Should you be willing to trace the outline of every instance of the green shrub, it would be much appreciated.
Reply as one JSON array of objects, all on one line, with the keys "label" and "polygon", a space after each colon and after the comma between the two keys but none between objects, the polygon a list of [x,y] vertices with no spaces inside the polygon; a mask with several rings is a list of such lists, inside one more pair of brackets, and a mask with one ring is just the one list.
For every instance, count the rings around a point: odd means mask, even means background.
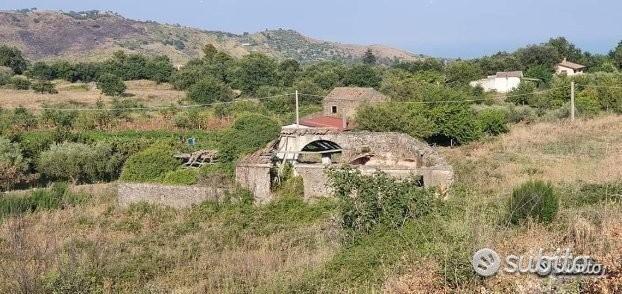
[{"label": "green shrub", "polygon": [[356,122],[359,128],[365,130],[383,132],[402,132],[408,134],[413,137],[418,138],[425,139],[429,137],[435,132],[436,126],[432,120],[427,115],[423,105],[417,104],[389,103],[382,104],[373,106],[369,105],[361,107],[356,114]]},{"label": "green shrub", "polygon": [[55,144],[51,146],[50,150],[41,153],[38,163],[37,168],[43,175],[51,179],[60,180],[70,180],[74,183],[84,183],[100,181],[109,181],[115,179],[119,173],[120,168],[122,164],[122,155],[113,152],[111,146],[104,144],[99,144],[92,146],[86,144],[66,142],[61,144]]},{"label": "green shrub", "polygon": [[121,180],[132,182],[150,182],[157,181],[159,177],[163,176],[165,173],[176,170],[180,165],[179,160],[174,158],[174,150],[170,147],[163,144],[159,144],[148,148],[129,157],[124,166],[121,175]]},{"label": "green shrub", "polygon": [[28,179],[28,160],[23,157],[21,148],[18,143],[13,143],[8,139],[0,137],[0,190],[7,190],[12,188],[21,182]]},{"label": "green shrub", "polygon": [[429,141],[436,142],[443,144],[464,144],[479,139],[482,134],[481,126],[478,121],[474,119],[477,116],[467,103],[449,103],[445,104],[440,104],[436,105],[430,110],[429,114],[436,125],[436,132]]},{"label": "green shrub", "polygon": [[168,172],[162,177],[161,183],[175,185],[193,185],[197,183],[198,177],[198,170],[194,169],[179,169],[179,170]]},{"label": "green shrub", "polygon": [[36,93],[45,94],[43,93],[53,94],[57,94],[58,92],[55,88],[54,84],[48,81],[38,81],[33,84],[32,83],[32,88]]},{"label": "green shrub", "polygon": [[498,135],[502,133],[506,133],[508,131],[507,120],[507,116],[505,111],[498,109],[489,108],[485,109],[478,113],[478,119],[481,125],[483,132],[489,135]]},{"label": "green shrub", "polygon": [[10,76],[6,74],[0,72],[0,86],[2,86],[6,85],[10,83]]},{"label": "green shrub", "polygon": [[590,88],[580,92],[576,98],[576,109],[579,116],[592,117],[598,114],[601,110],[601,106],[598,99],[599,94],[594,88]]},{"label": "green shrub", "polygon": [[0,197],[0,218],[12,215],[17,215],[42,210],[46,210],[63,208],[67,206],[74,206],[82,203],[87,200],[87,196],[83,194],[77,194],[70,191],[66,183],[54,183],[50,188],[44,189],[38,189],[32,190],[31,194],[27,196],[8,196]]},{"label": "green shrub", "polygon": [[194,102],[199,103],[227,102],[232,100],[234,95],[230,87],[226,85],[222,82],[214,78],[210,77],[207,77],[192,85],[188,90],[187,95],[188,99]]},{"label": "green shrub", "polygon": [[10,79],[9,84],[12,85],[13,88],[17,90],[26,90],[30,89],[31,85],[31,82],[27,79],[22,77],[16,76],[15,76]]},{"label": "green shrub", "polygon": [[101,90],[104,95],[111,96],[121,96],[125,92],[126,86],[121,78],[112,74],[103,74],[98,78],[97,83],[97,88]]},{"label": "green shrub", "polygon": [[357,170],[344,169],[330,171],[330,184],[334,190],[334,194],[340,203],[339,208],[342,227],[352,235],[367,234],[378,226],[386,226],[390,228],[399,228],[408,220],[423,216],[431,211],[435,202],[433,193],[420,187],[421,183],[419,179],[411,178],[400,180],[392,178],[384,173],[379,173],[369,176],[363,175]]},{"label": "green shrub", "polygon": [[553,220],[557,213],[559,204],[558,198],[554,192],[552,185],[541,181],[529,181],[515,188],[509,201],[508,210],[508,221],[513,224],[518,224],[522,221],[530,218],[539,222],[545,223],[549,223]]},{"label": "green shrub", "polygon": [[263,115],[251,113],[246,113],[239,116],[235,121],[231,129],[226,132],[223,136],[221,145],[219,151],[221,158],[226,161],[232,161],[242,154],[249,153],[263,147],[269,142],[278,136],[280,129],[279,123],[269,117]]}]

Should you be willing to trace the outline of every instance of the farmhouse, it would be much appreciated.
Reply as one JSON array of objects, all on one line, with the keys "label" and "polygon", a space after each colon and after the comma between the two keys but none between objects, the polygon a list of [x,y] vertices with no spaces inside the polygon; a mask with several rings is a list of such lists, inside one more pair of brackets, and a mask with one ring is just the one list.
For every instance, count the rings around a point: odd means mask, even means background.
[{"label": "farmhouse", "polygon": [[565,57],[562,62],[556,65],[555,70],[557,75],[564,75],[571,76],[583,74],[585,69],[586,69],[586,66],[579,64],[567,61]]},{"label": "farmhouse", "polygon": [[470,85],[473,87],[481,86],[486,92],[495,91],[499,93],[507,93],[514,89],[518,87],[523,77],[523,71],[511,71],[509,72],[498,72],[494,75],[489,76],[486,78],[475,81],[470,82]]},{"label": "farmhouse", "polygon": [[327,116],[351,118],[355,115],[357,108],[365,104],[371,104],[389,101],[389,98],[372,88],[348,87],[337,87],[330,92],[323,100],[323,114]]},{"label": "farmhouse", "polygon": [[282,128],[280,137],[261,150],[239,161],[236,167],[236,181],[253,193],[257,202],[267,202],[272,199],[271,186],[279,176],[277,172],[286,164],[291,164],[295,175],[301,176],[303,180],[305,199],[309,200],[317,198],[330,196],[332,192],[326,171],[332,168],[346,167],[355,168],[366,174],[382,171],[396,178],[413,177],[417,178],[423,187],[436,187],[442,192],[452,184],[454,175],[452,167],[432,148],[428,144],[401,133],[354,132],[330,128],[299,127],[290,126]]}]

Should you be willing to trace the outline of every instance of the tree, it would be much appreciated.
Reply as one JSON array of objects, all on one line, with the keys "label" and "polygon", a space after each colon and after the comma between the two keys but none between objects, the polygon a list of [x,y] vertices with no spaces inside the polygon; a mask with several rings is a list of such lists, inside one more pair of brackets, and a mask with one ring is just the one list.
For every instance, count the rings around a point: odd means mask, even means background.
[{"label": "tree", "polygon": [[241,90],[248,94],[254,94],[257,89],[262,86],[276,86],[278,81],[277,68],[278,66],[275,60],[262,54],[256,53],[252,53],[243,57],[239,62],[239,68],[237,72],[237,79],[236,84]]},{"label": "tree", "polygon": [[539,79],[540,81],[546,85],[548,85],[552,79],[553,77],[553,72],[552,68],[550,68],[544,65],[536,65],[528,68],[525,74],[527,76],[526,77]]},{"label": "tree", "polygon": [[400,132],[405,133],[415,138],[426,139],[435,133],[436,125],[427,114],[427,110],[420,104],[387,103],[376,105],[369,105],[361,107],[356,114],[356,122],[359,128],[363,130],[382,132]]},{"label": "tree", "polygon": [[208,61],[211,61],[218,52],[218,51],[214,45],[212,44],[206,44],[203,48],[202,50],[204,54],[204,56],[203,58]]},{"label": "tree", "polygon": [[368,65],[372,65],[376,64],[377,60],[377,59],[373,52],[371,48],[368,48],[363,57],[363,63]]},{"label": "tree", "polygon": [[279,64],[278,72],[279,76],[279,80],[280,80],[282,85],[286,87],[291,87],[300,74],[302,70],[300,64],[295,60],[291,59],[287,59]]},{"label": "tree", "polygon": [[98,181],[107,181],[116,178],[122,162],[122,155],[113,152],[113,149],[109,145],[103,144],[92,146],[80,143],[65,142],[65,143],[52,145],[50,149],[41,153],[38,163],[37,168],[42,174],[51,179],[56,180],[69,180],[75,183],[86,183]]},{"label": "tree", "polygon": [[6,138],[0,137],[0,189],[5,190],[11,189],[21,182],[28,179],[27,173],[28,169],[28,161],[22,155],[22,151],[18,143],[13,143]]},{"label": "tree", "polygon": [[533,45],[517,50],[515,54],[517,55],[523,69],[525,69],[534,66],[542,65],[552,69],[563,57],[560,56],[558,50],[554,47],[550,45]]},{"label": "tree", "polygon": [[21,51],[16,48],[3,45],[0,45],[0,66],[5,66],[11,68],[15,74],[21,74],[27,69],[28,63],[22,55]]},{"label": "tree", "polygon": [[234,95],[232,89],[226,85],[222,82],[212,77],[206,77],[194,85],[193,85],[188,89],[187,96],[189,99],[195,102],[200,103],[227,102],[233,100]]},{"label": "tree", "polygon": [[534,93],[536,88],[534,83],[527,81],[522,81],[518,87],[509,92],[507,100],[517,105],[534,105],[535,103],[534,99],[535,95]]},{"label": "tree", "polygon": [[31,67],[26,73],[27,76],[33,78],[41,80],[51,80],[55,78],[56,76],[53,68],[47,64],[43,62],[35,62]]},{"label": "tree", "polygon": [[476,63],[465,61],[456,61],[448,64],[445,69],[446,82],[450,84],[467,84],[471,81],[480,79],[483,74],[481,69]]},{"label": "tree", "polygon": [[622,69],[622,41],[620,41],[617,46],[617,47],[613,49],[610,53],[610,57],[611,57],[615,65],[620,69]]},{"label": "tree", "polygon": [[548,41],[546,45],[552,46],[557,51],[557,55],[562,58],[566,58],[569,60],[575,61],[577,62],[582,59],[583,56],[582,51],[573,44],[563,37],[556,37],[558,38],[553,38]]},{"label": "tree", "polygon": [[175,69],[174,68],[168,56],[158,56],[147,61],[145,70],[148,79],[154,81],[158,83],[168,82],[171,78]]},{"label": "tree", "polygon": [[346,75],[344,79],[345,84],[349,86],[366,87],[379,88],[382,78],[378,70],[371,66],[366,64],[362,65],[354,65],[348,70]]},{"label": "tree", "polygon": [[110,96],[120,96],[126,91],[126,86],[121,78],[115,75],[107,73],[109,74],[102,74],[97,81],[97,88],[101,90],[105,95]]}]

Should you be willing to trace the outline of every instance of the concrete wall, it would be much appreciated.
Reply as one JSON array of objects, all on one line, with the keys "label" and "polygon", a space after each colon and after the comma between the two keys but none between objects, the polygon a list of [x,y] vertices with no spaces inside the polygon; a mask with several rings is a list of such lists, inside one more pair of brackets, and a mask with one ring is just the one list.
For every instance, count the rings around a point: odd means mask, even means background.
[{"label": "concrete wall", "polygon": [[256,202],[261,203],[269,202],[272,198],[271,188],[270,190],[271,182],[270,172],[271,166],[270,164],[251,164],[239,163],[236,167],[236,181],[243,187],[248,189],[253,193]]},{"label": "concrete wall", "polygon": [[118,183],[118,201],[120,206],[126,207],[133,203],[144,202],[169,206],[175,208],[185,208],[206,201],[219,201],[225,194],[228,189],[221,188],[190,186],[169,186],[156,184],[134,183]]},{"label": "concrete wall", "polygon": [[481,86],[485,92],[495,91],[499,93],[507,93],[514,89],[518,87],[521,81],[521,79],[517,77],[501,78],[494,76],[490,76],[487,78],[476,81],[470,82],[471,87]]}]

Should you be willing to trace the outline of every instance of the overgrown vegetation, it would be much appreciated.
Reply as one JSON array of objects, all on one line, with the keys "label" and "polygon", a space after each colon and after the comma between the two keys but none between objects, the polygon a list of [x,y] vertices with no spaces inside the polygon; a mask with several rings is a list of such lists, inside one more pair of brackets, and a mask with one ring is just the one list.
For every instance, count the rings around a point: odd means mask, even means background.
[{"label": "overgrown vegetation", "polygon": [[516,224],[529,218],[539,222],[550,223],[557,214],[559,205],[559,198],[555,195],[552,185],[540,181],[529,181],[514,189],[508,205],[508,221],[514,224]]},{"label": "overgrown vegetation", "polygon": [[76,205],[84,202],[88,199],[88,195],[71,192],[68,188],[67,184],[63,183],[53,183],[50,188],[33,190],[29,195],[6,195],[0,198],[0,222],[7,216],[21,215],[34,212],[53,209],[61,209],[65,207]]}]

